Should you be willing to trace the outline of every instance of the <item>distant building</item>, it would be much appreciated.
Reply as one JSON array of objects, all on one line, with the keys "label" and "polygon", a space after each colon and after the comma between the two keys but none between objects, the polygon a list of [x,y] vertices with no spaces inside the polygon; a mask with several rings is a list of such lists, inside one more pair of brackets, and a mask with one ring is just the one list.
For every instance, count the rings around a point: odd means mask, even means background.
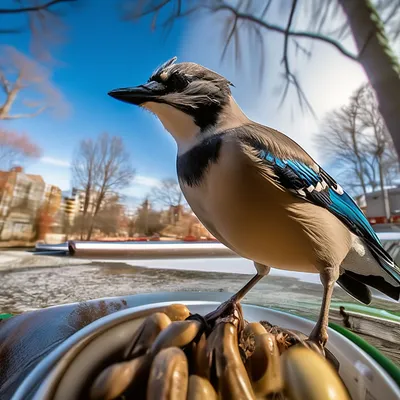
[{"label": "distant building", "polygon": [[166,225],[171,224],[173,225],[177,223],[186,212],[184,206],[182,205],[177,205],[175,206],[169,206],[169,208],[162,211],[161,214],[161,222]]},{"label": "distant building", "polygon": [[191,221],[188,228],[188,235],[192,235],[200,239],[200,238],[215,239],[215,238],[200,221],[195,214],[191,211],[189,213]]},{"label": "distant building", "polygon": [[[85,207],[85,203],[86,195],[85,191],[73,187],[71,191],[64,192],[62,197],[61,208],[67,217],[68,222],[72,226],[76,218],[83,213]],[[91,191],[88,203],[87,212],[88,216],[93,214],[96,206],[96,202],[98,198],[98,191]],[[107,193],[103,202],[102,209],[107,206],[110,202],[114,202],[115,194],[113,193]]]},{"label": "distant building", "polygon": [[[85,205],[86,195],[85,191],[81,190],[77,190],[77,198],[76,196],[77,202],[77,207],[79,212],[82,213],[84,210]],[[87,213],[91,214],[94,210],[95,204],[97,197],[97,192],[93,191],[92,191],[89,196],[88,206],[87,211]]]},{"label": "distant building", "polygon": [[43,217],[48,220],[48,227],[46,227],[46,233],[61,233],[63,229],[63,225],[64,211],[62,207],[62,192],[60,188],[54,185],[46,184],[45,190],[44,197],[41,209]]},{"label": "distant building", "polygon": [[359,202],[364,210],[365,213],[368,219],[371,224],[375,224],[393,222],[400,222],[400,187],[394,187],[390,188],[386,188],[387,194],[387,199],[389,206],[390,217],[388,219],[385,212],[385,199],[380,190],[369,193],[365,196],[360,196]]},{"label": "distant building", "polygon": [[61,209],[64,213],[67,218],[69,225],[72,225],[75,218],[79,212],[80,208],[80,204],[78,196],[78,191],[75,187],[68,193],[63,193],[61,205]]},{"label": "distant building", "polygon": [[[208,231],[193,212],[190,207],[178,206],[180,207],[171,207],[167,210],[163,211],[162,222],[167,226],[161,231],[162,235],[181,239],[188,236],[193,236],[199,239],[204,238],[215,239],[213,235]],[[173,222],[176,217],[175,224]]]},{"label": "distant building", "polygon": [[34,232],[34,226],[37,213],[45,198],[46,189],[46,185],[42,177],[38,175],[28,174],[24,172],[22,167],[15,167],[8,171],[0,171],[0,240],[8,240],[12,239],[27,240],[31,239]]}]

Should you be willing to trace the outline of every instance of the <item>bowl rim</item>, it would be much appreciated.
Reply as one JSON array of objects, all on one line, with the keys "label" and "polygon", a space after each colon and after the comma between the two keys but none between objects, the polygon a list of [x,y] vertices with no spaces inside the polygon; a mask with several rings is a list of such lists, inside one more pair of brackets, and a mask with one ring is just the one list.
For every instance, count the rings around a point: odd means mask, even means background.
[{"label": "bowl rim", "polygon": [[[198,300],[181,300],[171,300],[144,304],[118,311],[100,318],[87,325],[70,336],[63,342],[43,358],[29,373],[13,395],[10,400],[26,400],[26,393],[31,393],[36,394],[40,386],[38,380],[42,382],[48,377],[52,370],[62,357],[75,345],[80,341],[102,333],[112,325],[121,323],[132,318],[132,313],[137,318],[144,317],[153,312],[158,311],[169,305],[179,303],[188,306],[198,306],[205,305],[218,307],[221,303],[218,301]],[[382,373],[397,386],[397,382],[385,368],[367,351],[334,327],[328,326],[328,334],[340,336],[350,346],[362,352],[368,357],[375,368]],[[264,306],[248,303],[243,303],[244,312],[246,309],[261,310],[266,310],[270,313],[286,317],[309,324],[313,324],[314,320],[287,312]],[[372,348],[379,352],[376,348],[368,344]]]}]

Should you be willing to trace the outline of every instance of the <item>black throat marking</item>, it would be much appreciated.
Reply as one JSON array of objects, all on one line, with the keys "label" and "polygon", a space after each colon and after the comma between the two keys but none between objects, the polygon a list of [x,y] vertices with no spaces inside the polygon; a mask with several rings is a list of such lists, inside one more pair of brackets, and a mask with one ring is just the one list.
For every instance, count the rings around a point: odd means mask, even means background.
[{"label": "black throat marking", "polygon": [[209,165],[218,161],[221,144],[222,144],[223,136],[227,132],[222,132],[207,138],[197,145],[183,154],[177,157],[177,172],[179,180],[186,185],[192,187],[200,184]]},{"label": "black throat marking", "polygon": [[210,102],[195,108],[173,104],[169,104],[172,106],[191,116],[196,124],[201,129],[199,130],[204,131],[216,124],[220,113],[223,108],[225,102],[222,98],[216,103]]}]

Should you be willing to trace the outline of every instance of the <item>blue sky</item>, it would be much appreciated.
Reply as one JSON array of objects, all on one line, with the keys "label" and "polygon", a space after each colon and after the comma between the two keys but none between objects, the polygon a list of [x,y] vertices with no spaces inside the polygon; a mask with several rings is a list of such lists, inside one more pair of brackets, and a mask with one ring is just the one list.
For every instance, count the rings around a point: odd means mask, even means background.
[{"label": "blue sky", "polygon": [[[175,143],[154,116],[138,108],[118,102],[106,95],[113,88],[139,84],[147,80],[151,73],[159,64],[175,55],[182,61],[195,61],[222,73],[236,85],[232,92],[239,104],[248,115],[257,121],[281,130],[296,140],[320,162],[317,149],[313,145],[313,139],[318,132],[318,121],[298,111],[295,95],[290,96],[285,106],[278,111],[279,96],[275,92],[280,81],[281,37],[270,33],[266,41],[266,66],[261,83],[257,74],[258,55],[246,44],[244,68],[236,70],[231,53],[224,63],[220,63],[221,46],[219,17],[177,22],[167,39],[162,30],[150,31],[151,17],[135,23],[122,22],[117,8],[112,2],[89,0],[66,14],[66,41],[54,49],[53,54],[58,63],[52,67],[52,82],[60,89],[70,106],[68,114],[62,117],[46,112],[34,118],[3,122],[10,129],[28,133],[34,142],[40,145],[43,150],[43,158],[26,166],[28,172],[41,174],[48,183],[56,184],[64,190],[70,188],[70,171],[69,164],[74,150],[81,139],[96,136],[103,132],[121,136],[132,155],[132,160],[137,172],[137,180],[124,192],[140,199],[161,179],[175,176]],[[300,78],[319,119],[328,111],[343,104],[354,90],[366,79],[360,66],[345,59],[325,44],[315,44],[312,61],[292,59],[295,70],[301,71]],[[25,34],[0,36],[2,43],[11,45],[29,55],[29,33]]]}]

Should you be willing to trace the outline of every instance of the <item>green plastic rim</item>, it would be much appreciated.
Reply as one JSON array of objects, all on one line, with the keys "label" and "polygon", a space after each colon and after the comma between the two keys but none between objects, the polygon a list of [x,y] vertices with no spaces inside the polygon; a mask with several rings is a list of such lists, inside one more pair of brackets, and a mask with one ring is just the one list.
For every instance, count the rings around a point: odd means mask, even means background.
[{"label": "green plastic rim", "polygon": [[0,314],[0,320],[3,320],[13,317],[13,314],[5,313],[4,314]]},{"label": "green plastic rim", "polygon": [[383,355],[380,351],[356,334],[341,326],[337,324],[330,322],[329,327],[336,331],[347,338],[368,354],[370,356],[386,371],[397,384],[400,388],[400,368],[392,361]]},{"label": "green plastic rim", "polygon": [[367,315],[372,317],[376,317],[394,322],[400,323],[400,313],[395,311],[390,311],[372,307],[361,304],[341,302],[340,303],[336,302],[332,302],[331,309],[339,310],[340,306],[344,306],[346,311],[355,312]]}]

